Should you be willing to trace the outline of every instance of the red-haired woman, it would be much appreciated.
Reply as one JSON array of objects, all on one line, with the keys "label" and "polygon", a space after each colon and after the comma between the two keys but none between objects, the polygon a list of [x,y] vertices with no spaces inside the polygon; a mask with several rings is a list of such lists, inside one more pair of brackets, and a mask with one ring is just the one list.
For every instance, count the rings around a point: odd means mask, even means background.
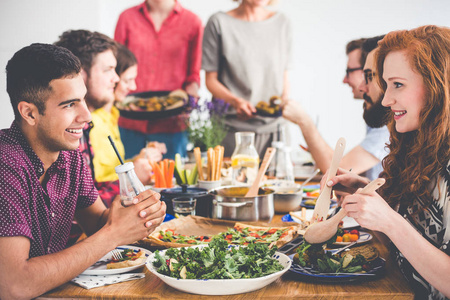
[{"label": "red-haired woman", "polygon": [[[386,178],[386,184],[381,188],[380,193],[347,195],[343,201],[342,206],[361,226],[384,233],[391,240],[396,258],[401,270],[414,289],[418,299],[443,299],[450,297],[450,244],[450,116],[450,29],[436,26],[425,26],[410,30],[391,32],[380,42],[377,57],[378,80],[385,92],[382,104],[391,109],[391,118],[388,126],[391,134],[389,147],[390,153],[383,161],[384,171],[380,176]],[[358,176],[341,170],[340,174],[325,184],[340,187],[353,188],[352,192],[367,182]]]}]

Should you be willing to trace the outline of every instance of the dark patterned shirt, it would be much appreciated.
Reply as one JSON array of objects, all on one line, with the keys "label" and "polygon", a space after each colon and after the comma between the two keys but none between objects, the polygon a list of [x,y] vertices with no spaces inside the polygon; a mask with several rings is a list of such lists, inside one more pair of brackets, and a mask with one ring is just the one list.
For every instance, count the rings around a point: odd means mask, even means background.
[{"label": "dark patterned shirt", "polygon": [[83,136],[80,140],[80,144],[79,149],[82,154],[84,160],[86,165],[89,166],[89,170],[93,179],[100,196],[106,207],[110,207],[112,202],[116,196],[120,194],[119,181],[95,182],[95,172],[93,164],[94,152],[92,146],[90,142],[90,132],[94,125],[91,121],[90,123],[87,123],[83,130]]},{"label": "dark patterned shirt", "polygon": [[44,173],[44,167],[43,163],[29,145],[17,124],[14,121],[10,128],[0,131],[0,237],[24,236],[30,239],[30,250],[29,257],[34,257],[56,252],[64,249],[67,243],[72,222],[76,209],[86,208],[94,203],[98,197],[98,193],[95,188],[92,179],[79,151],[61,151],[57,160],[48,168],[46,177],[49,178],[43,186],[38,180]]},{"label": "dark patterned shirt", "polygon": [[[427,241],[450,256],[450,243],[449,245],[450,236],[450,170],[448,165],[447,168],[439,179],[439,181],[433,191],[433,203],[425,209],[421,198],[416,198],[411,206],[400,206],[398,211]],[[414,290],[416,295],[416,299],[448,299],[432,286],[417,272],[403,255],[393,244],[393,247],[396,260],[402,272]]]}]

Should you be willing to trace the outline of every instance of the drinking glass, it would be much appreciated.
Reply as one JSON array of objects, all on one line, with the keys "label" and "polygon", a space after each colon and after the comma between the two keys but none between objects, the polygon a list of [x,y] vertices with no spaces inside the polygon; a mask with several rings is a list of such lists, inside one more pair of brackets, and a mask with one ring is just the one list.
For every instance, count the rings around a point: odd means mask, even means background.
[{"label": "drinking glass", "polygon": [[191,215],[195,215],[196,203],[197,199],[190,197],[178,197],[172,199],[173,209],[176,217],[183,217]]}]

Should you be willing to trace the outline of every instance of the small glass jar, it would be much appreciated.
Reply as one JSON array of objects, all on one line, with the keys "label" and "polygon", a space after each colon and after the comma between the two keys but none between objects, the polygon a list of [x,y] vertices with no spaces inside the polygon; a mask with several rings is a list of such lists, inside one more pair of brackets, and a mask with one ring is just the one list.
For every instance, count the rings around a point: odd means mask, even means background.
[{"label": "small glass jar", "polygon": [[254,181],[257,175],[259,167],[259,156],[254,145],[255,133],[251,132],[236,132],[235,135],[236,142],[236,146],[231,158],[232,160],[232,185],[251,185]]},{"label": "small glass jar", "polygon": [[121,165],[116,166],[115,170],[119,177],[120,193],[121,202],[123,206],[129,206],[133,204],[132,202],[135,197],[145,190],[144,186],[138,178],[134,170],[134,165],[132,162],[128,162]]}]

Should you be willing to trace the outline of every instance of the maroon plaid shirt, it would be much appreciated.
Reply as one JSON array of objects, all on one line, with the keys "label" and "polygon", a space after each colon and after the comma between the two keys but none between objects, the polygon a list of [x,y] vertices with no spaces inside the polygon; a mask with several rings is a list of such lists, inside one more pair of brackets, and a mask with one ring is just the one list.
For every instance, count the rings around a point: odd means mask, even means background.
[{"label": "maroon plaid shirt", "polygon": [[30,239],[30,248],[29,257],[35,257],[57,252],[64,249],[68,240],[72,221],[76,210],[85,208],[93,204],[98,199],[98,194],[95,188],[87,167],[84,162],[79,151],[61,151],[56,161],[47,170],[47,182],[42,186],[39,179],[44,173],[43,163],[27,142],[19,126],[14,121],[10,128],[0,131],[0,236],[6,237],[19,236],[24,236]]}]

